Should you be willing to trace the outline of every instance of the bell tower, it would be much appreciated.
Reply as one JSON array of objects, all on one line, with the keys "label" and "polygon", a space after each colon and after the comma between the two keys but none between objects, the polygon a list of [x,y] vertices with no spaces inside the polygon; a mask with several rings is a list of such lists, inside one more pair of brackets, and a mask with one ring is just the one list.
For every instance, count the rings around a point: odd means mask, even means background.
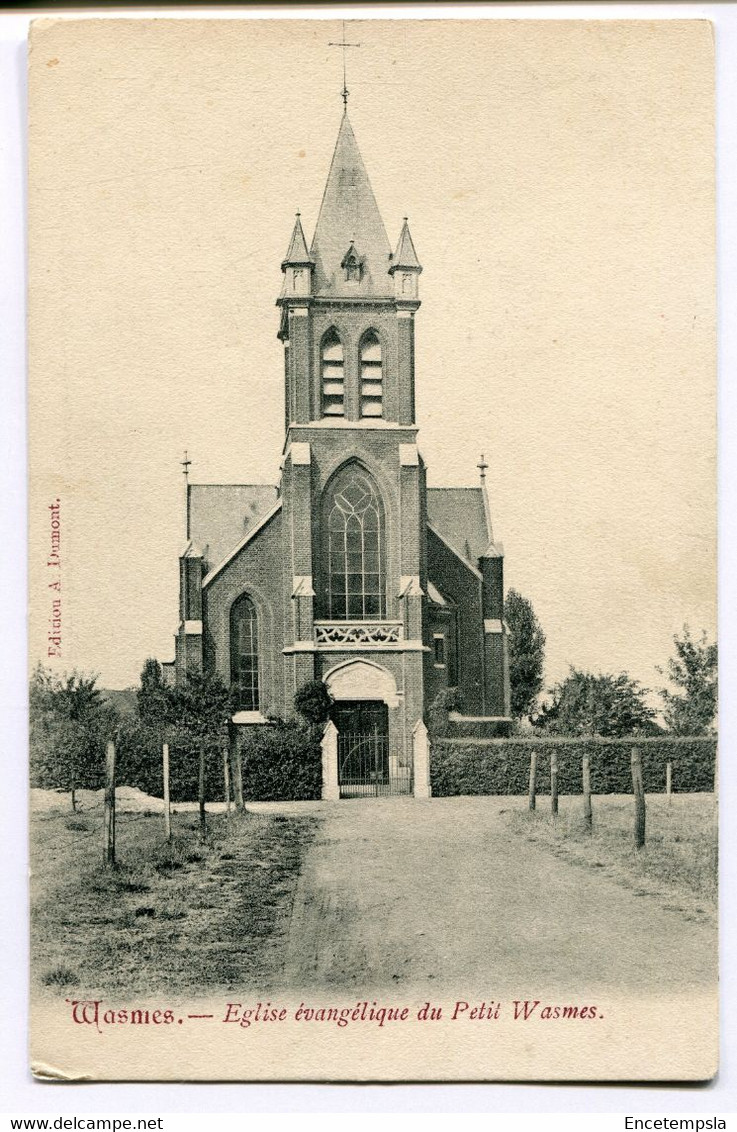
[{"label": "bell tower", "polygon": [[414,427],[414,315],[420,305],[418,284],[421,271],[406,217],[393,255],[349,118],[344,112],[312,244],[308,251],[299,213],[283,264],[284,284],[278,303],[282,312],[279,336],[285,345],[285,382],[287,413],[287,447],[290,430],[297,426],[334,427],[338,417],[343,423]]},{"label": "bell tower", "polygon": [[314,677],[322,678],[340,658],[361,654],[391,671],[400,690],[391,710],[404,716],[398,731],[407,736],[423,712],[423,597],[426,591],[425,470],[416,445],[414,370],[414,320],[419,307],[420,266],[406,217],[393,253],[348,115],[344,110],[312,242],[308,247],[298,213],[283,265],[284,285],[277,303],[281,311],[279,335],[284,347],[285,423],[282,493],[285,527],[285,554],[291,565],[288,596],[293,613],[286,655],[291,656],[294,686]]}]

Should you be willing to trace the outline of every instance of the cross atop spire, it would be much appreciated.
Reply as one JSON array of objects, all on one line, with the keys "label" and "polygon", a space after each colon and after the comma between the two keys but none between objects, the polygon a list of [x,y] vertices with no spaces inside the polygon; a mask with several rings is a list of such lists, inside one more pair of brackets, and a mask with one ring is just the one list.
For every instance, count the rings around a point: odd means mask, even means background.
[{"label": "cross atop spire", "polygon": [[189,468],[192,462],[188,457],[187,449],[184,452],[184,458],[181,462],[181,466],[183,467],[183,473],[185,477],[185,483],[188,485]]},{"label": "cross atop spire", "polygon": [[481,482],[484,483],[486,478],[486,472],[488,468],[488,464],[485,460],[484,454],[481,454],[480,461],[477,467],[479,470]]},{"label": "cross atop spire", "polygon": [[351,43],[346,41],[346,36],[345,19],[342,23],[342,40],[338,42],[329,42],[328,46],[334,46],[342,48],[343,54],[343,88],[341,94],[343,101],[345,110],[347,110],[347,104],[349,93],[347,83],[346,50],[349,48],[358,48],[362,45],[359,43]]}]

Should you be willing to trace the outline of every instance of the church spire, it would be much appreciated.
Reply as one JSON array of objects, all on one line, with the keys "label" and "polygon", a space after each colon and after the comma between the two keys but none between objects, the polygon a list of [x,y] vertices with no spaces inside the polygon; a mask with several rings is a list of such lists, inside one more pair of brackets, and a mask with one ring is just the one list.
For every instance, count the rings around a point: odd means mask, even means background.
[{"label": "church spire", "polygon": [[386,232],[348,116],[344,112],[310,251],[315,261],[314,294],[332,297],[391,297],[393,289],[388,273],[391,259],[391,251]]}]

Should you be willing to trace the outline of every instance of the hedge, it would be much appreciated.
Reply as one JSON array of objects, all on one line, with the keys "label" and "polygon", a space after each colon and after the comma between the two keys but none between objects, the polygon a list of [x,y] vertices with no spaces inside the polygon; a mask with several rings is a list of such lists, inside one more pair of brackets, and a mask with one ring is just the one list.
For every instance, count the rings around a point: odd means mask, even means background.
[{"label": "hedge", "polygon": [[249,728],[241,740],[241,751],[244,797],[246,801],[313,800],[321,798],[322,772],[320,737],[322,728],[311,728],[298,721],[279,722],[269,727],[260,726]]},{"label": "hedge", "polygon": [[[132,721],[119,728],[116,743],[116,779],[119,786],[125,785],[137,788],[154,797],[161,798],[163,794],[163,775],[162,744],[156,732],[139,723]],[[195,745],[187,746],[170,742],[170,795],[172,802],[196,801],[198,797],[199,771],[199,751]],[[207,802],[222,801],[224,797],[224,782],[222,749],[207,747],[205,759],[205,798]]]},{"label": "hedge", "polygon": [[[240,743],[244,801],[320,799],[322,782],[320,734],[299,721],[278,721],[269,726],[261,725],[240,729],[235,741]],[[118,785],[129,785],[160,799],[163,792],[161,741],[156,733],[140,724],[132,722],[119,729],[116,744],[116,776]],[[199,755],[196,745],[189,748],[171,742],[170,747],[170,794],[172,802],[195,801],[198,796]],[[222,750],[212,746],[206,750],[205,798],[207,802],[222,801],[224,796]]]},{"label": "hedge", "polygon": [[528,791],[531,752],[537,751],[537,792],[544,794],[550,791],[550,754],[555,751],[558,758],[558,789],[561,794],[581,792],[581,766],[584,753],[590,754],[592,792],[600,794],[632,792],[630,753],[635,745],[641,753],[645,791],[662,793],[665,788],[666,762],[672,762],[672,788],[674,792],[713,791],[716,739],[708,737],[688,738],[573,739],[563,738],[480,739],[439,737],[431,742],[431,783],[433,796],[505,794],[522,794]]}]

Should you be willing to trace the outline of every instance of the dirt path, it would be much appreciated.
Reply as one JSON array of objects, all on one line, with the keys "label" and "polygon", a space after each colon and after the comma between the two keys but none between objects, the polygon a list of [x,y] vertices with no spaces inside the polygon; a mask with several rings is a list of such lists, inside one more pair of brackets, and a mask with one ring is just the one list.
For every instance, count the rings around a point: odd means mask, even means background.
[{"label": "dirt path", "polygon": [[580,995],[597,987],[653,993],[668,993],[714,985],[716,958],[715,929],[708,923],[690,922],[656,896],[626,889],[604,874],[569,863],[511,834],[500,812],[511,800],[498,798],[450,798],[421,802],[408,799],[347,800],[320,807],[321,827],[307,855],[298,885],[287,946],[286,983],[300,988],[383,989],[394,986],[426,991],[463,987],[493,996],[537,987]]}]

